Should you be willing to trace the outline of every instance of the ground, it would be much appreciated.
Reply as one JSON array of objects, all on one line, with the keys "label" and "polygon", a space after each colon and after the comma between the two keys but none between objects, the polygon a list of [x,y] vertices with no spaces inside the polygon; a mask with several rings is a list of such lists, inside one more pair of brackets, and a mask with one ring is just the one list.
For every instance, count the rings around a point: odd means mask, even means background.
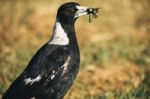
[{"label": "ground", "polygon": [[[87,22],[89,17],[85,16],[77,20],[76,25],[76,30],[79,44],[80,48],[81,59],[80,70],[77,79],[65,97],[65,99],[135,99],[138,97],[142,98],[148,96],[150,92],[150,49],[150,28],[149,30],[150,24],[149,20],[150,14],[146,12],[149,10],[150,4],[148,0],[143,1],[131,0],[122,1],[118,0],[108,0],[110,1],[102,0],[93,0],[83,1],[75,0],[82,5],[93,7],[101,7],[101,10],[99,14],[97,19],[94,19],[92,23]],[[70,0],[63,1],[59,0],[55,1],[51,0],[50,1],[44,0],[32,1],[16,0],[12,1],[6,0],[8,1],[0,1],[1,10],[0,13],[0,53],[0,95],[2,96],[5,91],[16,77],[21,73],[28,63],[31,58],[42,45],[49,40],[52,32],[53,26],[55,22],[55,18],[58,7],[65,2],[67,2]]]}]

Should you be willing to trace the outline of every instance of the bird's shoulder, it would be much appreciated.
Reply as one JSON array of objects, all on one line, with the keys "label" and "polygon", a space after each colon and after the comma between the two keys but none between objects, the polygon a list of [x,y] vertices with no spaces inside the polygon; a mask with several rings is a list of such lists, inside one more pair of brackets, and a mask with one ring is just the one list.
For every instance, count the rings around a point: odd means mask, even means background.
[{"label": "bird's shoulder", "polygon": [[48,76],[54,72],[58,71],[65,63],[67,61],[68,57],[71,57],[70,49],[66,46],[62,46],[50,45],[46,44],[42,47],[41,47],[33,57],[29,63],[27,67],[24,72],[25,78],[32,78],[30,79],[34,78],[35,80],[35,78],[39,79],[38,75],[44,75],[46,77]]},{"label": "bird's shoulder", "polygon": [[40,48],[32,58],[30,62],[29,61],[29,65],[30,65],[34,66],[32,65],[36,64],[40,65],[40,63],[54,62],[56,61],[53,61],[57,59],[57,63],[59,61],[65,60],[65,59],[70,53],[70,48],[69,50],[68,46],[64,46],[54,45],[50,45],[46,43],[45,45]]}]

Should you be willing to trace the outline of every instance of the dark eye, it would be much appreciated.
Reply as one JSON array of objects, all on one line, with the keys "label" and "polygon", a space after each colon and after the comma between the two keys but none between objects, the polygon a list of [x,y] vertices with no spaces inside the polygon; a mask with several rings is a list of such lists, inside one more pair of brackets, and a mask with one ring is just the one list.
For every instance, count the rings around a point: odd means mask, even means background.
[{"label": "dark eye", "polygon": [[70,12],[74,12],[74,9],[70,9]]},{"label": "dark eye", "polygon": [[75,10],[74,9],[70,9],[67,11],[71,14],[74,14],[75,12]]},{"label": "dark eye", "polygon": [[76,10],[72,8],[73,9],[67,9],[65,12],[66,15],[74,15],[76,11]]}]

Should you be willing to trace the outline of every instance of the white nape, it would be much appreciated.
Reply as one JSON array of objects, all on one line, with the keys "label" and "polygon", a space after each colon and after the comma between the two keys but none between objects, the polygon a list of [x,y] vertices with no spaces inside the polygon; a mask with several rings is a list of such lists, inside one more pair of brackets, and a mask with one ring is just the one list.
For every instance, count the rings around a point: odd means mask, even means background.
[{"label": "white nape", "polygon": [[52,38],[51,39],[48,43],[48,44],[53,45],[68,45],[69,43],[69,39],[66,32],[64,30],[60,22],[57,20],[54,27],[53,32]]},{"label": "white nape", "polygon": [[41,76],[40,75],[35,78],[34,79],[28,78],[24,80],[26,85],[28,84],[32,85],[32,84],[41,80]]}]

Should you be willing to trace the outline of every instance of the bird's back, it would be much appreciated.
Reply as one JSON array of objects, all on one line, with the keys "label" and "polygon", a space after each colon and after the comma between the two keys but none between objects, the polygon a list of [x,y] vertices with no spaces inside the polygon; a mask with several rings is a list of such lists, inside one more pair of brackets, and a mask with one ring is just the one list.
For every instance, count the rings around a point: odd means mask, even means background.
[{"label": "bird's back", "polygon": [[[67,46],[59,46],[49,45],[46,43],[33,57],[29,63],[27,67],[24,71],[13,83],[7,91],[3,97],[3,99],[28,99],[34,97],[36,97],[36,99],[47,99],[50,97],[54,97],[51,99],[60,99],[60,97],[63,97],[67,91],[71,86],[73,81],[75,78],[78,71],[79,61],[79,53],[72,52],[70,48]],[[38,77],[40,77],[39,81],[37,80],[38,81],[34,80]]]}]

